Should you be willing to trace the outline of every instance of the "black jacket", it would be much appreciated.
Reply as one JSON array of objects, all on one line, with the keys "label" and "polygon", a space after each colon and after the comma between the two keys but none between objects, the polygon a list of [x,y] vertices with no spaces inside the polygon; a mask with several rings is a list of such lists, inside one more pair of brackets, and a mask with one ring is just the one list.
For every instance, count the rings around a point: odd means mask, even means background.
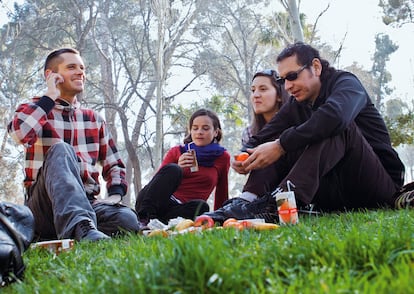
[{"label": "black jacket", "polygon": [[263,129],[249,140],[247,146],[254,147],[265,142],[272,141],[279,137],[281,145],[287,152],[301,149],[310,144],[321,141],[327,138],[341,133],[354,121],[379,158],[384,167],[397,185],[402,186],[404,179],[404,166],[395,150],[392,148],[389,134],[384,121],[380,114],[373,104],[365,89],[356,76],[348,72],[336,70],[322,81],[321,91],[313,106],[306,102],[298,102],[293,96],[289,100]]}]

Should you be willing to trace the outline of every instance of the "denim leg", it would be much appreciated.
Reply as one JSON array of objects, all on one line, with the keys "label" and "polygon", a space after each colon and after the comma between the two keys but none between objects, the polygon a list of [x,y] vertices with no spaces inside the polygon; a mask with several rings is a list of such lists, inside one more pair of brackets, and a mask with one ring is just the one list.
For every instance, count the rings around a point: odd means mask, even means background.
[{"label": "denim leg", "polygon": [[130,208],[123,205],[119,204],[112,205],[104,203],[93,204],[93,208],[96,214],[98,226],[98,230],[110,236],[115,236],[127,232],[139,232],[140,228],[137,215],[134,210]]},{"label": "denim leg", "polygon": [[43,239],[66,238],[71,238],[74,227],[77,223],[83,220],[90,219],[96,226],[96,215],[86,195],[80,175],[77,157],[72,146],[66,143],[57,143],[49,148],[42,167],[39,171],[36,182],[31,187],[27,204],[34,214],[36,226],[36,234]]}]

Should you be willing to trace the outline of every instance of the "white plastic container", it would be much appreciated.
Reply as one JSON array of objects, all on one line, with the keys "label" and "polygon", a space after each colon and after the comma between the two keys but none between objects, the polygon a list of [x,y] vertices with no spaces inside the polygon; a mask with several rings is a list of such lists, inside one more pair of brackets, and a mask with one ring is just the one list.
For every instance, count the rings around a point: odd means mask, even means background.
[{"label": "white plastic container", "polygon": [[286,224],[296,224],[299,222],[298,215],[297,207],[294,192],[292,191],[288,191],[290,192],[281,192],[276,194],[276,201],[278,209],[279,219],[279,221],[281,225]]}]

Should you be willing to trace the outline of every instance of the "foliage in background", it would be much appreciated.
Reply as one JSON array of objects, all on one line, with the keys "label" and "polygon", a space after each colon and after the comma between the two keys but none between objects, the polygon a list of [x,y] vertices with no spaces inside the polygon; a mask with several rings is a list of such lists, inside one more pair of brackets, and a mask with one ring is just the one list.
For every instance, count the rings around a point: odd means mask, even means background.
[{"label": "foliage in background", "polygon": [[401,26],[407,23],[414,23],[414,13],[413,15],[414,7],[414,0],[380,0],[379,6],[383,8],[384,15],[383,18],[383,22],[387,25],[392,25]]},{"label": "foliage in background", "polygon": [[389,130],[391,139],[393,146],[398,146],[402,144],[413,144],[414,132],[414,114],[411,110],[409,113],[400,115],[397,117],[392,119],[388,117],[385,118],[386,123]]}]

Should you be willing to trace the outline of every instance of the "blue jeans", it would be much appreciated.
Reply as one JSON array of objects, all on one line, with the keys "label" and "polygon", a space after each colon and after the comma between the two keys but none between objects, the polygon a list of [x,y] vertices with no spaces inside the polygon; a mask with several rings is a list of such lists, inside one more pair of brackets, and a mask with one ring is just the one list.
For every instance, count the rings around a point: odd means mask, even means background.
[{"label": "blue jeans", "polygon": [[126,231],[139,232],[139,227],[138,220],[135,212],[130,208],[120,204],[110,205],[101,203],[92,205],[86,194],[80,175],[77,157],[72,146],[66,143],[58,143],[50,147],[46,155],[43,165],[39,171],[36,181],[28,191],[28,198],[25,204],[32,210],[35,220],[35,233],[37,238],[44,240],[69,238],[73,238],[73,232],[77,223],[84,220],[91,220],[94,225],[101,231],[110,236]]}]

